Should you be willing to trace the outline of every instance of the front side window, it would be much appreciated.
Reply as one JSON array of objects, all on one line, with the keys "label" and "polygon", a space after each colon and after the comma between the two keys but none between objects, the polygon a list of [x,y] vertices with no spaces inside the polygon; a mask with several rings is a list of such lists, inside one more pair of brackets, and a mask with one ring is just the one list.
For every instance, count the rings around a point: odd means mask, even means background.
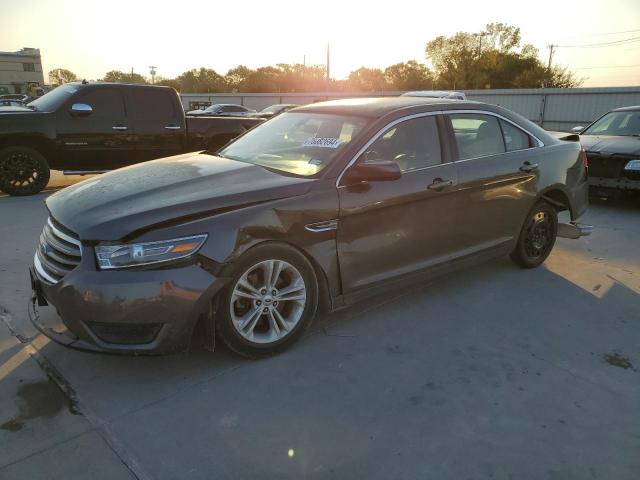
[{"label": "front side window", "polygon": [[78,98],[73,100],[73,103],[82,103],[91,106],[93,111],[91,115],[92,118],[121,118],[125,116],[125,112],[123,99],[120,93],[114,89],[93,89],[78,96]]},{"label": "front side window", "polygon": [[317,174],[333,161],[344,148],[360,133],[367,123],[367,119],[332,114],[287,112],[254,128],[219,152],[220,156],[302,176],[311,176]]},{"label": "front side window", "polygon": [[450,117],[458,150],[460,160],[503,153],[505,152],[505,144],[503,138],[502,131],[496,117],[490,115],[480,114],[452,114]]},{"label": "front side window", "polygon": [[623,111],[619,112],[610,112],[597,121],[581,134],[590,135],[615,136],[636,136],[640,135],[640,111]]},{"label": "front side window", "polygon": [[440,164],[442,160],[437,124],[435,116],[426,116],[405,121],[393,126],[369,146],[362,156],[363,162],[371,162],[383,160],[393,161],[398,164],[402,172],[406,172]]}]

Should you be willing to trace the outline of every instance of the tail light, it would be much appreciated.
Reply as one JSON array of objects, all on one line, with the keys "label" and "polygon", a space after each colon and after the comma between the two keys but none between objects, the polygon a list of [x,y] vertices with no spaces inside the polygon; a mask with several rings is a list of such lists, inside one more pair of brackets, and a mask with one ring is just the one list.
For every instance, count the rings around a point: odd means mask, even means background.
[{"label": "tail light", "polygon": [[580,158],[582,159],[582,163],[586,170],[589,166],[588,158],[585,150],[583,149],[581,149],[580,154]]}]

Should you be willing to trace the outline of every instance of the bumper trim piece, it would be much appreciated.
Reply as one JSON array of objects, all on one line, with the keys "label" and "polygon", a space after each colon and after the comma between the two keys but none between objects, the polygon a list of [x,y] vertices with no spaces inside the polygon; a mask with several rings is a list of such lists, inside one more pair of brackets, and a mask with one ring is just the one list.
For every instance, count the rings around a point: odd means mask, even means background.
[{"label": "bumper trim piece", "polygon": [[562,238],[577,239],[581,237],[590,235],[593,229],[593,226],[572,222],[570,223],[558,223],[557,236]]}]

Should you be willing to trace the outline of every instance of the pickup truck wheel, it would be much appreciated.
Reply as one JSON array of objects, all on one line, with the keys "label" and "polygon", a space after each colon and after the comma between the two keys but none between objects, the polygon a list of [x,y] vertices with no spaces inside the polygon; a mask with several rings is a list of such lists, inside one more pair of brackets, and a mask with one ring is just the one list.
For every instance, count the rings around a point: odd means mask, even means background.
[{"label": "pickup truck wheel", "polygon": [[9,195],[20,196],[32,195],[42,191],[49,182],[50,174],[50,170],[46,160],[41,154],[32,148],[19,146],[3,148],[0,152],[0,189]]},{"label": "pickup truck wheel", "polygon": [[232,266],[231,280],[221,293],[217,310],[216,327],[218,333],[226,345],[235,352],[245,357],[256,358],[276,353],[287,348],[301,336],[311,323],[317,310],[319,289],[314,270],[308,259],[294,248],[284,245],[265,244],[253,248]]},{"label": "pickup truck wheel", "polygon": [[544,201],[540,201],[534,207],[528,215],[526,220],[522,228],[516,247],[510,256],[512,261],[523,268],[532,268],[536,267],[545,261],[554,246],[557,234],[557,212],[553,207]]}]

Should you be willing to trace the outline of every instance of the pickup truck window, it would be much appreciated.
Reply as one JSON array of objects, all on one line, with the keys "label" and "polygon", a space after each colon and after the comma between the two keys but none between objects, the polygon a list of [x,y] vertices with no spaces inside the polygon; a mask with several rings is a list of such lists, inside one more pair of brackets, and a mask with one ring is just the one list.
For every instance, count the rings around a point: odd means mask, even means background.
[{"label": "pickup truck window", "polygon": [[59,108],[74,94],[78,91],[78,87],[73,85],[68,84],[57,87],[41,97],[29,103],[29,107],[36,109],[37,111],[50,112],[56,111]]},{"label": "pickup truck window", "polygon": [[109,118],[121,118],[126,116],[123,97],[119,92],[114,89],[100,89],[98,90],[90,90],[85,93],[81,93],[77,98],[74,98],[72,103],[83,103],[91,106],[93,110],[92,117]]},{"label": "pickup truck window", "polygon": [[176,119],[175,105],[168,91],[163,89],[141,88],[134,88],[132,91],[132,104],[135,117],[139,120],[152,120],[160,124],[166,124]]},{"label": "pickup truck window", "polygon": [[368,120],[361,118],[330,114],[289,112],[278,116],[250,131],[218,153],[223,157],[254,164],[300,176],[311,176],[318,173],[334,160],[343,149],[361,132]]}]

